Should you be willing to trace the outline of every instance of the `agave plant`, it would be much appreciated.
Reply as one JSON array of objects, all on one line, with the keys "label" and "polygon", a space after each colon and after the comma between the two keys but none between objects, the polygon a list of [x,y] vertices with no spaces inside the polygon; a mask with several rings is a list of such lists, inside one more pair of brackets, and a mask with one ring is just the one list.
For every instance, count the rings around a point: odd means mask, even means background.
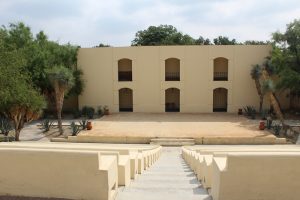
[{"label": "agave plant", "polygon": [[243,108],[246,115],[247,116],[253,118],[251,119],[255,119],[256,115],[256,109],[252,106],[247,106]]},{"label": "agave plant", "polygon": [[51,128],[53,126],[54,122],[48,119],[44,119],[46,120],[43,120],[40,124],[42,128],[40,129],[43,129],[43,132],[48,132]]},{"label": "agave plant", "polygon": [[79,122],[80,124],[80,125],[82,128],[82,130],[85,130],[87,127],[88,120],[87,119],[83,119]]},{"label": "agave plant", "polygon": [[70,124],[72,135],[72,136],[76,136],[81,130],[81,126],[80,125],[76,125],[75,122],[73,122]]}]

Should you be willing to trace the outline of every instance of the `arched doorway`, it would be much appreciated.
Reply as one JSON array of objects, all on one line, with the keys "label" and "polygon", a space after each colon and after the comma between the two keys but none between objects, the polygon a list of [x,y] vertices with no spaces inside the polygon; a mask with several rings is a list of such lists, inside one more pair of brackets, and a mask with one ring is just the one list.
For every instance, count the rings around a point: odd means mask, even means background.
[{"label": "arched doorway", "polygon": [[180,112],[180,90],[176,88],[170,88],[166,90],[165,91],[165,112]]},{"label": "arched doorway", "polygon": [[217,88],[213,90],[213,112],[227,112],[228,90],[224,88]]},{"label": "arched doorway", "polygon": [[219,57],[214,59],[214,69],[213,80],[216,81],[228,81],[228,59],[221,57]]},{"label": "arched doorway", "polygon": [[123,59],[118,60],[118,81],[132,81],[132,60],[125,58]]},{"label": "arched doorway", "polygon": [[119,90],[119,111],[122,112],[133,112],[133,91],[131,89],[127,88],[123,88]]},{"label": "arched doorway", "polygon": [[176,58],[170,58],[165,60],[165,81],[180,81],[180,60]]}]

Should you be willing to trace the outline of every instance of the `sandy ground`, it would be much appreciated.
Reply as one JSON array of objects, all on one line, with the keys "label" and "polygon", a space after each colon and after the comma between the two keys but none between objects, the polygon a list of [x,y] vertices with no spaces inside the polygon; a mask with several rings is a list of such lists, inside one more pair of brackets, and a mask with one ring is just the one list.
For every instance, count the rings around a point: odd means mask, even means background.
[{"label": "sandy ground", "polygon": [[234,114],[221,113],[205,114],[194,114],[172,113],[151,114],[147,113],[122,113],[118,114],[112,114],[93,121],[93,130],[89,131],[82,131],[79,135],[100,136],[125,136],[144,137],[148,136],[153,137],[203,137],[207,136],[218,137],[268,137],[273,135],[266,131],[262,131],[258,130],[259,120],[251,120],[245,117]]}]

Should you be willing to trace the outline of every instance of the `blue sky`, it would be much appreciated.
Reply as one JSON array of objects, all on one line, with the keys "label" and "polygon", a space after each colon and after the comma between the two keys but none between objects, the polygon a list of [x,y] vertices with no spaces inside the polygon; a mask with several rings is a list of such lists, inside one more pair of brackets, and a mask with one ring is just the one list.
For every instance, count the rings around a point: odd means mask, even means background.
[{"label": "blue sky", "polygon": [[200,35],[211,39],[220,35],[224,35],[231,38],[235,38],[239,41],[250,40],[266,40],[270,38],[271,33],[280,30],[285,30],[286,24],[291,22],[293,19],[300,18],[300,0],[0,0],[0,25],[8,25],[8,23],[22,21],[31,27],[33,32],[36,33],[40,30],[44,30],[51,40],[59,41],[61,43],[69,42],[86,47],[94,46],[100,43],[110,44],[114,46],[129,46],[134,38],[135,33],[139,30],[145,29],[151,25],[169,24],[174,26],[180,31],[188,34],[197,39]]}]

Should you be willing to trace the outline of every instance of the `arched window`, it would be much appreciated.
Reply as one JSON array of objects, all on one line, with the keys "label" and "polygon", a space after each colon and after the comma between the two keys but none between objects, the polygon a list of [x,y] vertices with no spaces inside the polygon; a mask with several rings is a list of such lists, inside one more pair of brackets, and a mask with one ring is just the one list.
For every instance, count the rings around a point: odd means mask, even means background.
[{"label": "arched window", "polygon": [[180,81],[180,60],[176,58],[170,58],[165,60],[165,81]]},{"label": "arched window", "polygon": [[213,90],[213,112],[227,112],[228,96],[228,90],[225,88],[217,88]]},{"label": "arched window", "polygon": [[133,93],[132,89],[128,88],[123,88],[119,90],[119,111],[122,112],[133,112]]},{"label": "arched window", "polygon": [[120,59],[118,62],[118,81],[132,81],[132,60],[124,58],[125,59]]},{"label": "arched window", "polygon": [[217,58],[215,58],[214,61],[214,72],[213,77],[214,81],[228,81],[228,59],[221,57]]},{"label": "arched window", "polygon": [[176,88],[170,88],[166,90],[165,91],[165,112],[180,112],[180,90]]}]

